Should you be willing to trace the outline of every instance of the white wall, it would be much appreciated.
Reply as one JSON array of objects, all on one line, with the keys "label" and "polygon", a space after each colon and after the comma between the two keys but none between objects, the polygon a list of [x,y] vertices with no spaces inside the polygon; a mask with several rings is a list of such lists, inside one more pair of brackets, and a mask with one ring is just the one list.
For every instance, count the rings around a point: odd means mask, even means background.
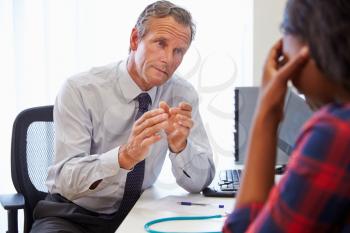
[{"label": "white wall", "polygon": [[282,18],[284,7],[287,1],[288,0],[254,0],[254,16],[253,23],[254,21],[253,42],[253,75],[254,85],[259,85],[261,80],[263,66],[268,52],[270,48],[277,39],[281,37],[280,29],[280,25]]}]

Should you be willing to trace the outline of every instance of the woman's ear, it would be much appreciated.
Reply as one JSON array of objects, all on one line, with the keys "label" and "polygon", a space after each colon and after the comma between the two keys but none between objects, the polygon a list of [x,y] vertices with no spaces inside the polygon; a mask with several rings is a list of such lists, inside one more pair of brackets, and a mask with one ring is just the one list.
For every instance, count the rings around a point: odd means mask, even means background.
[{"label": "woman's ear", "polygon": [[131,51],[135,51],[137,49],[139,40],[138,35],[138,30],[135,28],[133,28],[131,33],[130,40],[130,47]]}]

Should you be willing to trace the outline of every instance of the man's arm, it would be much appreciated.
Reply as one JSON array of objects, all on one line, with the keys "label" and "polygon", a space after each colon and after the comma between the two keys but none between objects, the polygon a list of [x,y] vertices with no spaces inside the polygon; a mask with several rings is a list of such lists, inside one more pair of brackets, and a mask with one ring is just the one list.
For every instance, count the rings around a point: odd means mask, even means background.
[{"label": "man's arm", "polygon": [[[161,139],[159,131],[167,125],[168,114],[164,113],[164,109],[154,109],[142,115],[134,124],[128,139],[124,144],[116,145],[111,150],[97,154],[92,154],[91,146],[93,134],[97,132],[93,125],[92,114],[99,114],[96,109],[91,109],[85,106],[86,100],[75,86],[74,81],[69,80],[58,95],[54,109],[54,118],[56,134],[56,155],[55,164],[50,168],[47,183],[50,192],[55,193],[59,193],[71,200],[99,191],[106,188],[118,190],[119,186],[123,186],[128,172],[140,161],[144,159],[150,147],[155,143]],[[107,181],[113,179],[113,184]],[[124,122],[118,122],[120,125]],[[106,181],[101,184],[102,180]]]},{"label": "man's arm", "polygon": [[168,139],[170,154],[169,154],[172,164],[172,171],[178,184],[189,192],[200,192],[205,187],[210,184],[214,177],[215,173],[215,167],[213,161],[213,155],[205,129],[198,108],[198,97],[194,89],[190,93],[194,97],[191,104],[182,102],[177,106],[169,109],[170,115],[170,119],[173,118],[173,126],[170,122],[170,130],[166,131]]},{"label": "man's arm", "polygon": [[102,188],[97,185],[104,178],[118,175],[118,179],[124,180],[128,171],[120,168],[117,157],[119,146],[111,150],[101,154],[90,154],[91,146],[91,140],[93,128],[90,116],[84,105],[82,97],[70,79],[63,87],[60,93],[58,94],[54,108],[55,138],[55,149],[56,151],[55,164],[49,168],[47,183],[48,188],[51,193],[59,193],[71,200],[78,198],[88,193],[95,192]]}]

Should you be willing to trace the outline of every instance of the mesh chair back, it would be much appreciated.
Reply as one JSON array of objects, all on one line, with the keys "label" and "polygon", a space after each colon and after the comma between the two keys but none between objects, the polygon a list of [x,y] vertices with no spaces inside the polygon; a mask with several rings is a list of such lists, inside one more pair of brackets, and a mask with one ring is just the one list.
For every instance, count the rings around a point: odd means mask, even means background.
[{"label": "mesh chair back", "polygon": [[24,232],[29,232],[33,222],[33,218],[32,216],[34,208],[38,201],[44,199],[47,193],[47,189],[45,184],[48,168],[53,162],[54,154],[54,137],[53,114],[53,106],[43,106],[41,107],[32,108],[22,111],[17,117],[13,126],[11,152],[11,170],[13,183],[17,191],[23,195],[25,199],[24,218]]}]

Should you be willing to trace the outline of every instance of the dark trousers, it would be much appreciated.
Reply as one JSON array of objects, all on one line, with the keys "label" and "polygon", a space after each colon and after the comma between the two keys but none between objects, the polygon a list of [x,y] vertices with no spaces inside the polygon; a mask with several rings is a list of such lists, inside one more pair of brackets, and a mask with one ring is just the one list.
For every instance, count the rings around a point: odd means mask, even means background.
[{"label": "dark trousers", "polygon": [[111,233],[115,232],[118,227],[125,217],[117,213],[113,214],[101,214],[87,210],[66,199],[58,194],[48,194],[45,200],[39,201],[34,211],[34,223],[31,230],[31,233],[74,233]]}]

